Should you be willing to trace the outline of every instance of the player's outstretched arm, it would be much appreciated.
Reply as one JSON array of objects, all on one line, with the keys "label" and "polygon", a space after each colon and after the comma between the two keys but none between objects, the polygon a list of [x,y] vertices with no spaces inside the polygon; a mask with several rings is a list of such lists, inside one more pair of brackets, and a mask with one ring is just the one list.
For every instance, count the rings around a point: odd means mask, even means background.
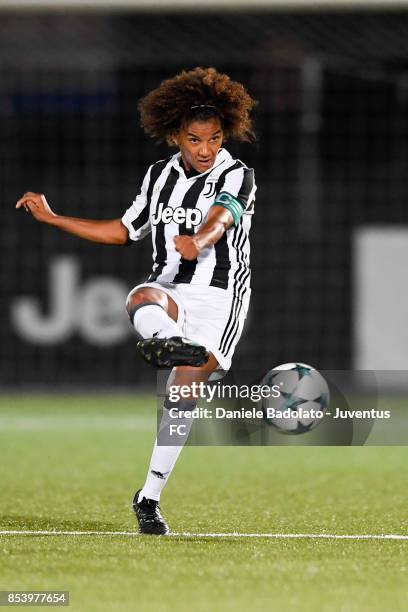
[{"label": "player's outstretched arm", "polygon": [[109,220],[103,221],[83,219],[58,215],[53,212],[44,195],[32,192],[28,192],[16,203],[16,208],[23,208],[33,216],[36,220],[53,226],[84,239],[95,242],[107,244],[125,244],[128,239],[128,231],[122,223],[120,219]]},{"label": "player's outstretched arm", "polygon": [[193,236],[182,235],[173,237],[176,249],[185,260],[194,260],[204,248],[211,246],[219,241],[225,232],[232,226],[234,221],[231,213],[221,206],[213,205],[209,210],[206,221]]}]

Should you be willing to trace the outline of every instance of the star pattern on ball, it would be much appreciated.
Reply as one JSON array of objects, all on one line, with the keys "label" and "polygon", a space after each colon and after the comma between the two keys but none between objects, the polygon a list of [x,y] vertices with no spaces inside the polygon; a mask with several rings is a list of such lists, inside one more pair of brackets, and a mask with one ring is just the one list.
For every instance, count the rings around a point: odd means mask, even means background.
[{"label": "star pattern on ball", "polygon": [[296,363],[296,364],[292,371],[296,371],[298,373],[299,379],[300,380],[306,376],[311,376],[311,374],[312,370],[309,368],[300,364]]},{"label": "star pattern on ball", "polygon": [[321,395],[315,400],[314,401],[319,404],[322,410],[326,410],[328,407],[329,406],[328,395],[324,393],[324,394]]},{"label": "star pattern on ball", "polygon": [[283,391],[281,391],[281,396],[284,400],[284,402],[282,408],[284,410],[286,409],[295,410],[301,405],[307,402],[308,400],[301,398],[298,397],[290,393],[287,393]]},{"label": "star pattern on ball", "polygon": [[296,431],[297,434],[305,433],[310,431],[313,427],[313,421],[306,425],[299,421],[298,420]]}]

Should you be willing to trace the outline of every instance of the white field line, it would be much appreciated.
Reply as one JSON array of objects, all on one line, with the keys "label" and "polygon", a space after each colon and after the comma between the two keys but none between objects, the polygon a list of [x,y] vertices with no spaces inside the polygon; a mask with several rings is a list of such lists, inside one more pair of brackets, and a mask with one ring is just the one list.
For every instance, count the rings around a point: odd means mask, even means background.
[{"label": "white field line", "polygon": [[[318,533],[314,534],[290,533],[240,533],[236,532],[230,533],[196,533],[181,532],[168,534],[172,537],[197,538],[259,538],[282,539],[323,539],[346,540],[408,540],[408,535],[392,534],[336,534]],[[126,536],[137,537],[141,534],[131,531],[74,531],[30,530],[0,530],[0,536]]]},{"label": "white field line", "polygon": [[0,416],[0,432],[5,431],[18,431],[37,432],[61,430],[65,431],[70,430],[130,430],[135,431],[139,430],[148,431],[152,430],[156,423],[156,419],[143,416],[103,416],[99,415],[94,417],[73,415],[75,416],[57,415],[53,416],[35,415],[30,415],[29,417],[9,415],[11,416]]}]

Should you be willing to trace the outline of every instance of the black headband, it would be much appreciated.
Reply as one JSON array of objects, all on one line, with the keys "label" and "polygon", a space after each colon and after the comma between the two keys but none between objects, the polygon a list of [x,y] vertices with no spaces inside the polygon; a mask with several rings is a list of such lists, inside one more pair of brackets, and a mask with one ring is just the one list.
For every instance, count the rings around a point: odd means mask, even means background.
[{"label": "black headband", "polygon": [[194,105],[190,107],[189,112],[191,116],[193,116],[197,113],[198,114],[201,112],[207,112],[212,113],[217,116],[222,120],[223,120],[223,115],[218,109],[216,106],[209,104],[202,104],[198,105]]},{"label": "black headband", "polygon": [[217,108],[213,105],[206,104],[202,104],[200,105],[194,105],[190,107],[190,110],[198,110],[196,109],[203,110],[213,110],[218,113],[218,112]]}]

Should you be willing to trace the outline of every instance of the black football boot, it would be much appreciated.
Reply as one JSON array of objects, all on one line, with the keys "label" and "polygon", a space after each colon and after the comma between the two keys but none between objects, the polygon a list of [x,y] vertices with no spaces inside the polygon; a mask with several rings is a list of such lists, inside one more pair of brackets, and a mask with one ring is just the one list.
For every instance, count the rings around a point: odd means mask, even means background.
[{"label": "black football boot", "polygon": [[158,368],[171,368],[175,366],[187,365],[197,367],[204,365],[208,361],[209,353],[205,347],[186,338],[176,336],[169,338],[151,338],[140,340],[137,344],[137,348],[142,358],[151,365]]},{"label": "black football boot", "polygon": [[170,531],[168,526],[160,511],[159,503],[155,500],[143,498],[139,503],[138,501],[138,497],[141,490],[138,490],[133,499],[132,506],[137,518],[140,534],[163,535],[167,535]]}]

